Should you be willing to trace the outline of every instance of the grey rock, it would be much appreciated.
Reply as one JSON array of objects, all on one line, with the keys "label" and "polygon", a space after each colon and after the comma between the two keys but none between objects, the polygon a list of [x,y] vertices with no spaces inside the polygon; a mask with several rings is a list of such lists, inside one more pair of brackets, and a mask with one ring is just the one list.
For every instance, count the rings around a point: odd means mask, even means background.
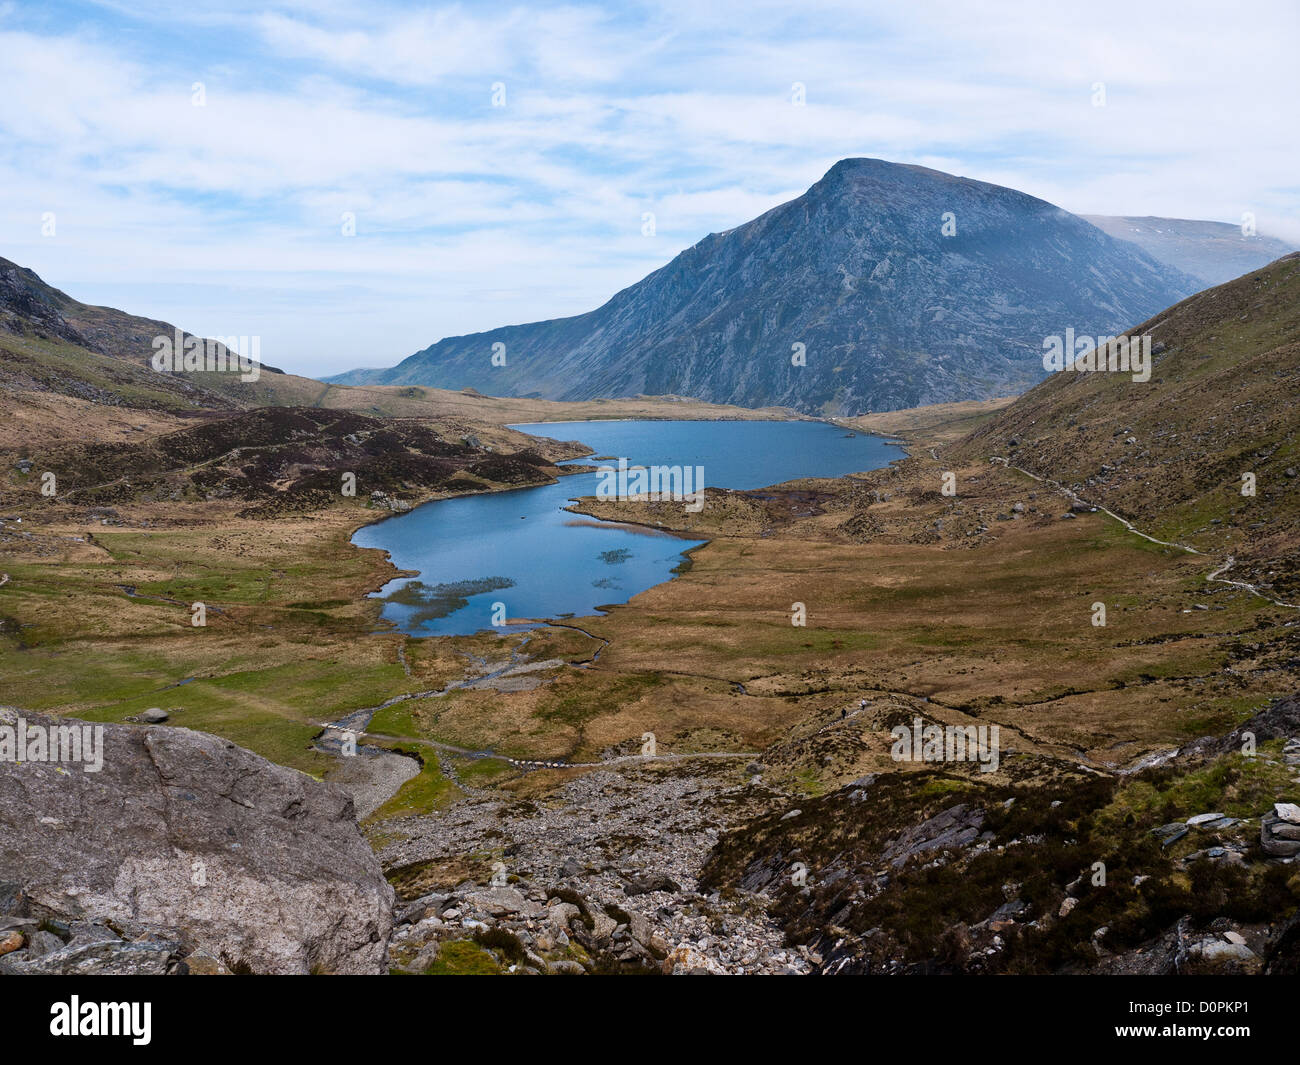
[{"label": "grey rock", "polygon": [[108,942],[81,947],[67,947],[39,957],[32,957],[5,965],[4,959],[0,959],[0,972],[31,975],[165,975],[173,961],[178,959],[179,944],[162,941],[134,943]]},{"label": "grey rock", "polygon": [[394,924],[411,924],[418,923],[431,914],[437,914],[450,897],[444,894],[432,893],[401,905],[397,909],[394,916]]},{"label": "grey rock", "polygon": [[[66,917],[141,923],[174,931],[192,947],[203,947],[232,965],[270,973],[384,973],[394,897],[375,855],[358,830],[351,799],[341,789],[272,763],[215,736],[167,726],[147,728],[105,724],[103,768],[97,773],[43,763],[0,764],[0,880],[22,883],[31,904]],[[55,725],[49,718],[26,712],[28,724]],[[16,713],[0,709],[0,718],[13,725]],[[107,953],[106,972],[120,964]]]},{"label": "grey rock", "polygon": [[26,937],[26,949],[30,957],[41,957],[63,949],[65,945],[63,941],[51,933],[46,931],[37,930]]},{"label": "grey rock", "polygon": [[650,921],[643,915],[634,911],[629,914],[630,920],[630,931],[633,939],[645,947],[649,948],[655,935],[654,928]]},{"label": "grey rock", "polygon": [[1265,854],[1275,857],[1293,857],[1300,853],[1300,840],[1292,840],[1284,838],[1277,838],[1274,833],[1274,828],[1286,824],[1273,816],[1267,816],[1261,819],[1260,836],[1261,847]]},{"label": "grey rock", "polygon": [[519,890],[509,887],[498,887],[479,893],[474,900],[489,914],[495,917],[500,917],[530,912],[539,911],[541,907],[528,901]]},{"label": "grey rock", "polygon": [[1161,826],[1152,830],[1153,833],[1162,837],[1162,848],[1167,847],[1180,840],[1189,834],[1190,830],[1186,824],[1175,823],[1170,825]]},{"label": "grey rock", "polygon": [[1261,959],[1243,943],[1231,942],[1218,939],[1207,939],[1192,944],[1189,948],[1183,971],[1192,974],[1248,975],[1258,973],[1262,967]]},{"label": "grey rock", "polygon": [[28,912],[26,899],[20,884],[3,880],[0,884],[0,915],[26,916]]},{"label": "grey rock", "polygon": [[73,922],[70,929],[70,936],[67,946],[85,946],[97,943],[118,941],[122,938],[110,929],[100,924],[89,922]]},{"label": "grey rock", "polygon": [[602,911],[597,910],[593,914],[594,925],[592,931],[592,937],[597,944],[603,945],[608,941],[612,940],[614,932],[617,927],[617,922]]},{"label": "grey rock", "polygon": [[655,892],[666,892],[675,894],[681,891],[680,885],[665,875],[659,874],[642,877],[634,877],[626,880],[624,887],[625,895],[634,896]]},{"label": "grey rock", "polygon": [[896,867],[900,867],[911,857],[937,850],[964,847],[976,840],[983,825],[983,812],[964,804],[959,804],[944,811],[925,821],[906,830],[886,848],[882,857]]},{"label": "grey rock", "polygon": [[407,968],[411,971],[417,973],[423,973],[436,962],[441,950],[441,945],[437,940],[423,946]]}]

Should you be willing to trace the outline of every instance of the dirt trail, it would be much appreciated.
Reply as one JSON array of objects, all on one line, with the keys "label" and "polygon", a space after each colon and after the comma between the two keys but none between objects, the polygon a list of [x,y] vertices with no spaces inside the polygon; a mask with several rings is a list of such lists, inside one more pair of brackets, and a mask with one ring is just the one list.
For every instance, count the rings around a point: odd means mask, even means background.
[{"label": "dirt trail", "polygon": [[[1011,464],[1007,458],[992,455],[991,460],[1027,476],[1034,480],[1058,491],[1069,499],[1079,502],[1109,516],[1124,526],[1126,530],[1153,543],[1201,556],[1206,554],[1193,547],[1175,542],[1161,540],[1139,529],[1131,522],[1105,507],[1084,499],[1055,480],[1037,475],[1021,467]],[[1300,604],[1294,604],[1275,599],[1260,591],[1250,583],[1225,579],[1218,576],[1235,564],[1235,560],[1231,555],[1224,562],[1205,577],[1208,583],[1221,583],[1242,589],[1276,606],[1300,610]]]}]

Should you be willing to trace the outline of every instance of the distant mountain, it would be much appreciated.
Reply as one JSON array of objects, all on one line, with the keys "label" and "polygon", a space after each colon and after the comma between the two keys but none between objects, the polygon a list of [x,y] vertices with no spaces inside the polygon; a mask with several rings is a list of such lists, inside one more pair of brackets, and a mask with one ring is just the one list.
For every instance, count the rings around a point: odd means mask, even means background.
[{"label": "distant mountain", "polygon": [[38,418],[31,406],[38,396],[41,412],[37,422],[24,421],[26,431],[46,438],[75,436],[78,429],[61,397],[103,408],[151,410],[187,415],[217,411],[253,410],[273,406],[352,411],[368,417],[433,419],[453,437],[478,437],[509,450],[518,450],[519,440],[507,431],[504,439],[486,426],[584,417],[699,418],[717,417],[790,416],[788,412],[705,405],[674,396],[595,401],[587,406],[571,406],[532,399],[497,399],[469,389],[450,391],[422,387],[329,385],[263,365],[256,382],[230,372],[161,372],[153,369],[154,341],[159,335],[175,339],[176,326],[111,308],[83,304],[45,282],[33,271],[0,257],[0,445],[22,409],[24,419]]},{"label": "distant mountain", "polygon": [[[709,236],[592,313],[444,339],[388,370],[355,371],[329,379],[339,383],[427,384],[447,388],[473,387],[487,393],[566,399],[670,393],[747,406],[786,405],[811,413],[849,414],[997,395],[1028,387],[1041,378],[1042,338],[1072,325],[1079,332],[1113,332],[1197,290],[1199,283],[1063,210],[1021,192],[924,168],[868,158],[838,162],[808,193],[730,231]],[[804,345],[806,366],[792,365],[794,345]],[[502,344],[507,365],[493,366],[492,354]]]},{"label": "distant mountain", "polygon": [[1216,557],[1237,559],[1229,578],[1257,582],[1288,602],[1300,602],[1300,424],[1295,413],[1300,401],[1300,253],[1292,253],[1260,270],[1198,294],[1124,332],[1152,337],[1153,364],[1149,381],[1136,381],[1127,373],[1062,371],[1043,381],[943,454],[945,461],[1002,456],[1032,473],[1055,479],[1090,503],[1106,506],[1158,538],[1187,544]]},{"label": "distant mountain", "polygon": [[366,487],[359,504],[379,493],[379,505],[397,511],[434,493],[483,491],[498,487],[548,483],[553,477],[552,459],[574,457],[576,447],[531,439],[476,419],[473,398],[408,389],[355,389],[333,387],[264,366],[257,380],[242,381],[237,371],[163,372],[151,365],[156,336],[175,339],[176,327],[113,309],[82,304],[44,282],[35,272],[0,258],[0,453],[28,459],[0,481],[0,500],[7,515],[41,498],[31,487],[33,458],[41,471],[57,472],[59,502],[97,508],[146,503],[191,504],[223,500],[240,503],[240,517],[265,518],[320,510],[339,500],[340,473],[347,471]]},{"label": "distant mountain", "polygon": [[1167,218],[1083,215],[1085,219],[1113,237],[1131,242],[1159,261],[1198,279],[1206,286],[1218,285],[1260,268],[1297,249],[1284,241],[1260,235],[1246,237],[1239,226],[1217,222]]},{"label": "distant mountain", "polygon": [[[0,396],[38,393],[63,395],[105,406],[177,411],[253,409],[270,406],[316,406],[353,410],[372,416],[419,416],[448,413],[448,407],[464,408],[464,398],[409,390],[354,390],[330,386],[262,364],[255,382],[232,372],[160,372],[151,366],[156,337],[195,336],[167,322],[145,318],[112,308],[88,305],[51,286],[30,269],[0,257]],[[6,413],[0,401],[0,417]]]}]

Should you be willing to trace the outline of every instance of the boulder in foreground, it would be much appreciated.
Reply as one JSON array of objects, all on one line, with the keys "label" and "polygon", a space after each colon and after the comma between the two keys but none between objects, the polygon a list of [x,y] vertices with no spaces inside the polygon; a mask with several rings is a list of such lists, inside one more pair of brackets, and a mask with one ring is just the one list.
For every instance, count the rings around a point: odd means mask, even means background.
[{"label": "boulder in foreground", "polygon": [[[54,762],[29,749],[27,761],[0,758],[0,881],[20,885],[25,915],[38,920],[94,922],[139,934],[176,937],[180,955],[202,952],[232,970],[265,973],[385,973],[394,894],[357,826],[351,799],[341,789],[277,765],[218,737],[183,728],[102,725],[102,767],[89,773],[90,760]],[[0,708],[0,746],[22,720],[26,728],[50,731],[63,724],[87,728],[85,723]],[[20,972],[34,959],[16,950],[4,960]]]}]

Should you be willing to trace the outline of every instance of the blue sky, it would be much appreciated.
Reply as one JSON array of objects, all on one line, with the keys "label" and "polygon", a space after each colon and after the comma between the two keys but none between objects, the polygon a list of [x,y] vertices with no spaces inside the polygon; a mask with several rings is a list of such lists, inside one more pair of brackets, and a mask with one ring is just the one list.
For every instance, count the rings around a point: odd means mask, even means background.
[{"label": "blue sky", "polygon": [[[1262,231],[1300,242],[1300,152],[1293,129],[1300,6],[1288,0],[1235,9],[1216,3],[975,4],[964,2],[709,2],[419,5],[385,2],[0,2],[0,252],[86,302],[111,304],[209,335],[260,335],[264,361],[308,375],[393,363],[442,336],[589,310],[711,232],[729,229],[802,192],[839,158],[866,155],[925,165],[1017,188],[1081,213],[1150,214],[1237,222],[1249,210]],[[355,216],[355,236],[344,236],[344,213]]]}]

